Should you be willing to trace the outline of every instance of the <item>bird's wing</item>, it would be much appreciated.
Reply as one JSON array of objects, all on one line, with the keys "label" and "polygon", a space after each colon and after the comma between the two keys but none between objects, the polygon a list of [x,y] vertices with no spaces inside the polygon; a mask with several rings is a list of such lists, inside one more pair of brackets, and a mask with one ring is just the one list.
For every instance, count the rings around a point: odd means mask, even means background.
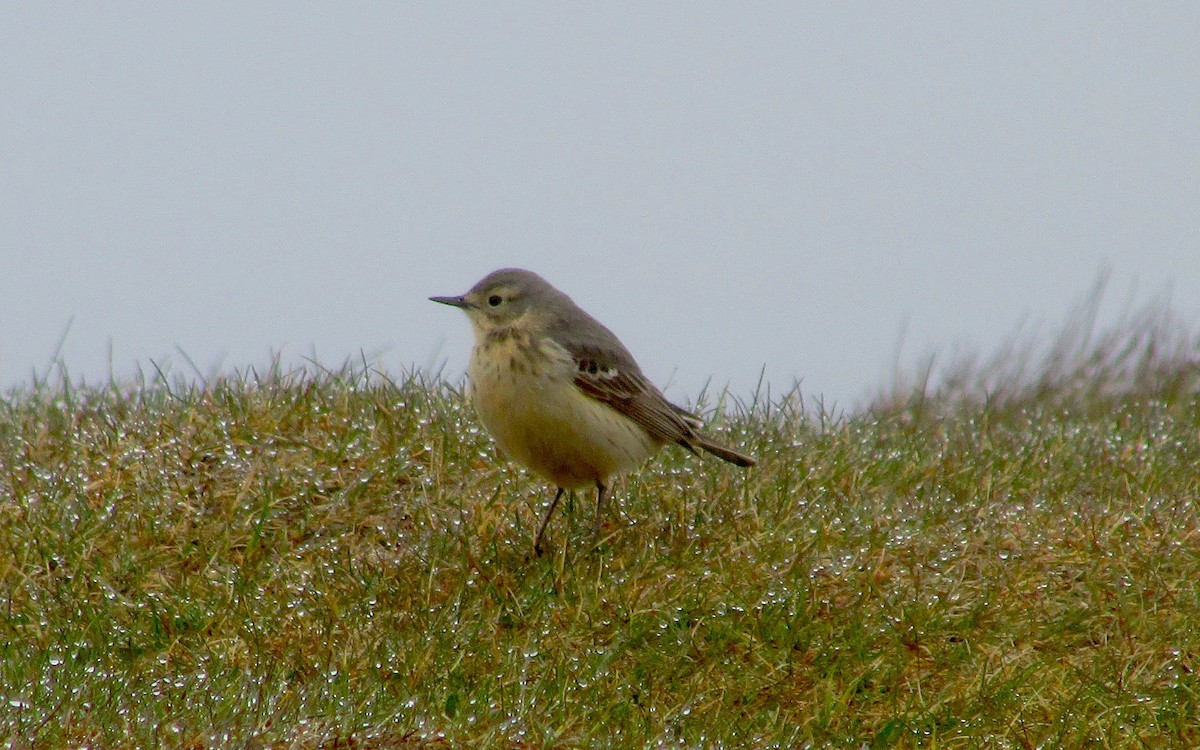
[{"label": "bird's wing", "polygon": [[699,426],[699,420],[693,415],[669,402],[653,384],[649,382],[624,347],[608,345],[602,346],[569,340],[556,340],[570,354],[576,365],[574,383],[586,395],[614,409],[643,427],[652,437],[664,443],[678,443],[692,449],[688,441],[695,436],[695,428]]}]

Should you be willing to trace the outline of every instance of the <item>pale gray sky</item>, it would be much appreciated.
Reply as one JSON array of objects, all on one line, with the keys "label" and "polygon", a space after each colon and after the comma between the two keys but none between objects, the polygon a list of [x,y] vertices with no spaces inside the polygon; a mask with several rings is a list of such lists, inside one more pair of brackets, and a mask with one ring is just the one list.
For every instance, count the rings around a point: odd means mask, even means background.
[{"label": "pale gray sky", "polygon": [[540,272],[621,336],[652,378],[686,400],[709,378],[748,394],[762,369],[778,390],[799,378],[806,396],[847,404],[888,381],[902,329],[906,362],[935,350],[992,349],[1024,319],[1052,329],[1108,266],[1114,304],[1165,292],[1184,320],[1200,320],[1200,2],[1147,3],[429,3],[4,3],[0,15],[0,384],[14,388],[45,367],[70,320],[63,356],[73,375],[102,381],[111,363],[118,378],[159,361],[186,372],[178,346],[205,370],[264,364],[274,349],[292,363],[313,353],[328,366],[364,351],[389,369],[441,362],[457,377],[465,365],[471,335],[461,314],[425,300],[431,294],[457,294],[493,268],[517,264]]}]

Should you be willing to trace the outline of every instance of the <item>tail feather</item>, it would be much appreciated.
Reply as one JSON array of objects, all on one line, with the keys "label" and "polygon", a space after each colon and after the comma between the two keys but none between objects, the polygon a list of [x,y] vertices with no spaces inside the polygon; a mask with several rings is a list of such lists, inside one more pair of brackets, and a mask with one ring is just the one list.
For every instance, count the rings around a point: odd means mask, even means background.
[{"label": "tail feather", "polygon": [[714,442],[704,436],[698,435],[694,445],[723,460],[742,467],[748,467],[756,465],[756,459]]}]

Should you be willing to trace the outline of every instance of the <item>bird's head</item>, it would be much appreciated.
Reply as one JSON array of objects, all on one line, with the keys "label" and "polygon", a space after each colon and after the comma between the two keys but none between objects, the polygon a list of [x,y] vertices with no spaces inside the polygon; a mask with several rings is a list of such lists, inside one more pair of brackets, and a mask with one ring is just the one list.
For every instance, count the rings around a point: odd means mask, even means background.
[{"label": "bird's head", "polygon": [[494,271],[478,282],[465,294],[458,296],[433,296],[430,300],[460,308],[467,314],[479,339],[492,331],[512,325],[529,315],[550,310],[557,299],[563,295],[537,274],[521,269],[508,268]]}]

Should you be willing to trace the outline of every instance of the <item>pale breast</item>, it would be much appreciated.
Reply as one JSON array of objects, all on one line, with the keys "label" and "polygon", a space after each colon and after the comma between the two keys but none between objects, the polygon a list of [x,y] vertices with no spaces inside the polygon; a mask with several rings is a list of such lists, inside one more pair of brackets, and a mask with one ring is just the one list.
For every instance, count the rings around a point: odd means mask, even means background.
[{"label": "pale breast", "polygon": [[473,351],[469,371],[472,395],[478,415],[503,453],[560,486],[571,488],[603,482],[609,477],[632,470],[646,460],[658,447],[644,429],[612,408],[585,395],[574,385],[575,363],[567,354],[553,345],[539,347],[527,337],[513,335],[479,343]]}]

